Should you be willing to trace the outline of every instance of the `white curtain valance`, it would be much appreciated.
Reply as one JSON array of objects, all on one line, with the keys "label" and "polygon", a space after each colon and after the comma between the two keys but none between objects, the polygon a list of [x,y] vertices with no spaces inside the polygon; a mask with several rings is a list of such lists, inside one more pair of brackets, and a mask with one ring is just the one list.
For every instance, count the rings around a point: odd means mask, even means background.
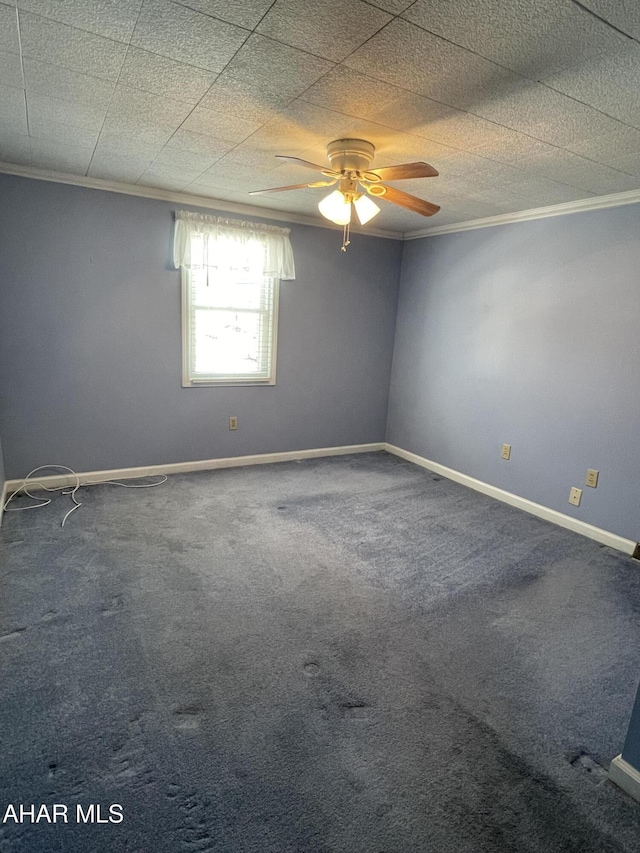
[{"label": "white curtain valance", "polygon": [[289,238],[290,229],[216,217],[187,211],[175,211],[174,260],[175,267],[193,270],[233,269],[250,270],[265,275],[271,275],[283,280],[295,280],[295,270],[293,252]]}]

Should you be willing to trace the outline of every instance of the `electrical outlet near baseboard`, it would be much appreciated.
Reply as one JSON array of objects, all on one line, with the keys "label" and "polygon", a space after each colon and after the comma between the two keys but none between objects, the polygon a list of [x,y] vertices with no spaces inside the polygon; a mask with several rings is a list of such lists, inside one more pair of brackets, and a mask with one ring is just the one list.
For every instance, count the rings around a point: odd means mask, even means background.
[{"label": "electrical outlet near baseboard", "polygon": [[229,430],[237,430],[238,428],[238,417],[236,416],[230,416],[229,419]]},{"label": "electrical outlet near baseboard", "polygon": [[592,469],[588,469],[585,481],[585,485],[593,488],[597,488],[599,474],[598,470]]},{"label": "electrical outlet near baseboard", "polygon": [[509,460],[510,459],[511,449],[511,445],[509,444],[503,444],[502,447],[501,454],[501,458],[505,460]]},{"label": "electrical outlet near baseboard", "polygon": [[572,487],[570,492],[569,501],[572,505],[579,506],[581,501],[582,494],[582,490],[576,487]]}]

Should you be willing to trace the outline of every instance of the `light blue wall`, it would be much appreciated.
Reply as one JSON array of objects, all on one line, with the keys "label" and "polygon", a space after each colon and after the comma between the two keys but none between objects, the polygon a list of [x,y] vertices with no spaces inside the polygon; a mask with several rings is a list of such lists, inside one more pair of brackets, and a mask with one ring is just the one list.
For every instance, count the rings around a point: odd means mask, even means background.
[{"label": "light blue wall", "polygon": [[622,755],[625,760],[640,771],[640,687],[639,687],[631,720]]},{"label": "light blue wall", "polygon": [[0,440],[0,526],[2,523],[2,518],[3,514],[2,507],[2,500],[5,481],[5,476],[4,463],[3,459],[2,444]]},{"label": "light blue wall", "polygon": [[[0,424],[7,477],[19,478],[39,464],[57,463],[82,471],[371,442],[384,440],[401,250],[400,242],[355,235],[347,253],[340,252],[340,232],[298,225],[291,227],[298,279],[281,283],[276,387],[242,388],[181,388],[180,276],[170,261],[175,204],[3,175],[0,179]],[[239,416],[238,432],[228,431],[229,415]]]},{"label": "light blue wall", "polygon": [[[526,498],[634,540],[640,539],[640,334],[640,206],[633,205],[416,240],[405,243],[389,406],[388,442]],[[583,486],[587,467],[601,471],[597,490]],[[584,488],[582,505],[576,509],[567,502],[571,486]],[[512,444],[511,462],[500,460],[501,444]]]}]

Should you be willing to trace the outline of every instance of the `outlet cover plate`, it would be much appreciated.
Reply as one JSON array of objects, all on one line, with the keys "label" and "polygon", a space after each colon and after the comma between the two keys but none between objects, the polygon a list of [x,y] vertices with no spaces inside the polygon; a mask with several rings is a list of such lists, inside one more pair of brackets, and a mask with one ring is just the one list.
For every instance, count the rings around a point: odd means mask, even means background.
[{"label": "outlet cover plate", "polygon": [[582,490],[576,487],[572,487],[569,498],[569,503],[576,506],[580,505],[582,494]]},{"label": "outlet cover plate", "polygon": [[588,469],[585,481],[585,485],[593,488],[597,488],[599,474],[598,470],[594,469]]}]

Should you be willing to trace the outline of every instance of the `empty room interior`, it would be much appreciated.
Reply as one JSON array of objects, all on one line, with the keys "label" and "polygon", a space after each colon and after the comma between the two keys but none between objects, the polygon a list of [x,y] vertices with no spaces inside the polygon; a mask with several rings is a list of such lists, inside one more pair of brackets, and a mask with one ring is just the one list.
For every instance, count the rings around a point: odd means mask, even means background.
[{"label": "empty room interior", "polygon": [[640,9],[621,0],[0,0],[0,853],[636,853],[640,847],[640,165]]}]

